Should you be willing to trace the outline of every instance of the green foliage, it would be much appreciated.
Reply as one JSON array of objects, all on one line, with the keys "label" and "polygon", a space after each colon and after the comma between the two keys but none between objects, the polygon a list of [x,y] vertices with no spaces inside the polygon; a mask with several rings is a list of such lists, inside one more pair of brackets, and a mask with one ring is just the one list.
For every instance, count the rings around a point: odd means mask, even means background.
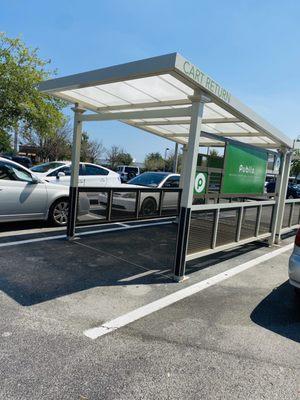
[{"label": "green foliage", "polygon": [[0,129],[0,153],[8,153],[12,152],[11,142],[11,138],[9,134],[3,130]]},{"label": "green foliage", "polygon": [[130,153],[129,153],[122,151],[123,152],[119,153],[119,164],[126,165],[130,165],[133,161],[133,159]]},{"label": "green foliage", "polygon": [[214,158],[219,157],[219,154],[217,150],[215,149],[210,149],[210,153],[209,153],[211,158]]},{"label": "green foliage", "polygon": [[162,156],[159,152],[155,152],[157,153],[150,153],[146,155],[144,163],[145,165],[145,169],[149,171],[159,171],[164,170],[165,166],[165,161]]},{"label": "green foliage", "polygon": [[0,33],[0,131],[10,134],[16,130],[25,135],[30,131],[35,131],[44,137],[55,133],[55,131],[63,125],[63,116],[61,111],[66,103],[38,91],[37,86],[40,82],[50,77],[54,72],[47,70],[47,66],[51,61],[39,59],[38,53],[38,49],[27,48],[20,38],[13,39],[6,37],[4,33]]},{"label": "green foliage", "polygon": [[[167,159],[165,161],[165,171],[172,172],[173,172],[174,165],[175,155],[174,153],[171,153]],[[178,160],[177,169],[177,173],[180,173],[181,169],[182,161],[182,154],[178,154]]]},{"label": "green foliage", "polygon": [[300,173],[300,151],[298,150],[296,150],[294,156],[295,158],[292,160],[291,165],[290,175],[293,176],[295,176],[297,178]]},{"label": "green foliage", "polygon": [[208,167],[213,168],[223,168],[224,160],[224,159],[219,153],[216,149],[211,149],[209,153],[207,164]]},{"label": "green foliage", "polygon": [[114,169],[119,165],[130,165],[133,161],[133,159],[131,155],[123,150],[123,149],[115,145],[114,145],[108,150],[107,151],[107,158],[108,164],[110,168]]}]

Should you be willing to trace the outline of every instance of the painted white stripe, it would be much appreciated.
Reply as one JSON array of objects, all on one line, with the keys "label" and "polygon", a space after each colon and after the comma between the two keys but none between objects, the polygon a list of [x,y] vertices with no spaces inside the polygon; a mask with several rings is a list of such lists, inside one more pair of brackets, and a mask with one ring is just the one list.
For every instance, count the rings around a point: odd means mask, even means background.
[{"label": "painted white stripe", "polygon": [[119,282],[128,282],[145,276],[153,274],[157,272],[159,272],[159,270],[148,270],[148,271],[131,276],[130,276],[126,278],[120,279]]},{"label": "painted white stripe", "polygon": [[23,235],[24,236],[32,234],[47,233],[53,233],[57,232],[64,231],[67,229],[65,227],[51,228],[53,227],[49,228],[40,228],[26,229],[15,231],[6,231],[0,232],[0,238],[2,237],[21,236]]},{"label": "painted white stripe", "polygon": [[232,277],[248,269],[277,256],[293,248],[294,244],[290,244],[263,255],[247,262],[232,268],[224,272],[202,281],[180,290],[162,298],[132,311],[117,318],[105,323],[101,326],[92,328],[84,331],[84,335],[92,339],[100,337],[127,325],[154,312],[162,309],[183,299],[193,295],[205,289]]},{"label": "painted white stripe", "polygon": [[0,244],[0,248],[12,246],[25,244],[39,242],[51,240],[55,240],[59,239],[66,238],[66,235],[58,235],[54,236],[46,237],[30,239],[14,241],[10,242],[2,243]]},{"label": "painted white stripe", "polygon": [[171,224],[173,222],[168,221],[168,222],[155,223],[143,224],[139,224],[126,227],[120,227],[109,229],[101,230],[97,230],[79,233],[75,235],[77,236],[81,236],[93,234],[98,233],[103,233],[117,231],[128,230],[143,227],[154,226]]},{"label": "painted white stripe", "polygon": [[118,225],[125,227],[129,227],[130,225],[124,223],[120,223],[119,221]]},{"label": "painted white stripe", "polygon": [[[63,231],[64,233],[66,231],[66,227],[41,227],[43,228],[38,228],[26,229],[15,231],[6,231],[0,232],[0,238],[3,237],[17,236],[44,233],[52,233],[59,232]],[[125,224],[121,224],[116,222],[115,223],[109,222],[111,223],[94,224],[86,226],[77,226],[76,229],[77,230],[87,229],[93,227],[93,228],[97,227],[114,226],[124,225],[125,227]]]},{"label": "painted white stripe", "polygon": [[[94,234],[98,234],[110,232],[127,230],[139,228],[143,227],[163,225],[171,224],[173,222],[171,221],[168,221],[164,222],[158,222],[146,224],[141,224],[124,226],[106,229],[96,230],[87,231],[87,232],[76,233],[76,237],[77,237]],[[66,237],[65,233],[64,235],[49,236],[45,237],[29,239],[19,240],[10,242],[0,243],[0,248],[5,247],[25,244],[44,241],[61,239]]]},{"label": "painted white stripe", "polygon": [[[57,232],[66,231],[66,227],[43,227],[41,228],[22,229],[15,231],[6,231],[0,232],[0,238],[3,237],[18,236],[42,233],[53,233]],[[90,228],[110,226],[131,226],[131,223],[138,221],[141,223],[143,222],[147,222],[151,221],[159,225],[162,221],[169,220],[170,222],[174,221],[175,217],[159,217],[159,218],[148,220],[150,219],[145,219],[129,221],[125,224],[126,223],[115,222],[111,222],[81,226],[76,226],[76,230],[81,230]],[[40,222],[39,220],[34,222]],[[24,220],[20,222],[25,222]]]},{"label": "painted white stripe", "polygon": [[[132,223],[141,222],[148,222],[155,223],[155,221],[158,225],[161,221],[169,220],[168,221],[172,222],[174,221],[176,217],[158,217],[160,218],[143,219],[127,221],[126,224],[130,226],[131,226]],[[119,225],[123,223],[117,222],[109,222],[107,223],[103,223],[95,224],[80,226],[76,226],[76,230],[82,229],[86,229],[89,227],[101,227],[109,225]]]},{"label": "painted white stripe", "polygon": [[169,269],[162,270],[158,270],[158,272],[156,272],[156,276],[158,274],[163,274],[168,273],[166,272],[172,273],[172,271],[169,267]]}]

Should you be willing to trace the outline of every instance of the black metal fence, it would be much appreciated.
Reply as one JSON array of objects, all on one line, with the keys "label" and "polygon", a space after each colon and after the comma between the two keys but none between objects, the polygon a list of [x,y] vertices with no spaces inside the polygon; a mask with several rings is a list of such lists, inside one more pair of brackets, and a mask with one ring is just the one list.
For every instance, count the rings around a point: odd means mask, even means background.
[{"label": "black metal fence", "polygon": [[[122,187],[78,187],[78,206],[76,222],[77,225],[85,225],[114,222],[120,222],[144,219],[151,219],[161,217],[170,217],[177,216],[179,212],[180,201],[181,197],[181,189],[173,188],[132,188]],[[80,205],[89,203],[89,211],[82,212]]]},{"label": "black metal fence", "polygon": [[215,204],[199,206],[193,206],[191,216],[191,220],[187,256],[187,260],[189,260],[233,247],[237,244],[241,244],[246,243],[271,236],[272,223],[275,201],[255,201],[221,204]]}]

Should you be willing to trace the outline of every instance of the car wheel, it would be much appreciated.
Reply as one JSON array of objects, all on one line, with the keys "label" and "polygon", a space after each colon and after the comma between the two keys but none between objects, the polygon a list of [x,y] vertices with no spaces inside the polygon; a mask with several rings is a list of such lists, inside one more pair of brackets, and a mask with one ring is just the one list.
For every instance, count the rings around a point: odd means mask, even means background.
[{"label": "car wheel", "polygon": [[54,202],[51,207],[49,213],[49,220],[52,225],[59,226],[66,226],[68,221],[68,219],[69,203],[68,198],[63,198]]},{"label": "car wheel", "polygon": [[143,202],[141,208],[141,215],[144,216],[150,216],[155,214],[157,209],[157,205],[155,199],[151,198],[146,198]]}]

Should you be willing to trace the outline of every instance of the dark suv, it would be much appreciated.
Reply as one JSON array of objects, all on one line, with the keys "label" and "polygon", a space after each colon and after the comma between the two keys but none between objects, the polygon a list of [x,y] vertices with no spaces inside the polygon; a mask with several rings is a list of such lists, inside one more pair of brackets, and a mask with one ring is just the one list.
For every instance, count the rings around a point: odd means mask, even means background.
[{"label": "dark suv", "polygon": [[12,156],[4,154],[5,155],[0,155],[4,158],[11,160],[20,164],[23,166],[24,166],[29,169],[32,167],[32,162],[30,158],[25,156],[12,155]]}]

